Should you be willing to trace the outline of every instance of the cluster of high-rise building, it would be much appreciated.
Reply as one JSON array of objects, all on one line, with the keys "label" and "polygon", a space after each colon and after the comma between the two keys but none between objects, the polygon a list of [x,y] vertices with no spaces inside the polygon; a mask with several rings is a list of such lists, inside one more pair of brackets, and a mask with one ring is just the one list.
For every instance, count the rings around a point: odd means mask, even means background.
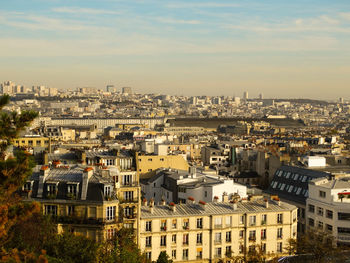
[{"label": "cluster of high-rise building", "polygon": [[262,93],[258,99],[250,99],[247,91],[242,98],[222,96],[173,96],[154,94],[138,94],[125,86],[121,91],[112,85],[107,86],[107,91],[101,91],[91,88],[80,88],[51,95],[8,91],[12,83],[3,83],[2,92],[12,94],[13,98],[6,110],[33,109],[39,111],[39,116],[28,130],[13,142],[14,148],[21,147],[33,154],[38,164],[20,192],[26,200],[35,200],[42,204],[42,212],[55,218],[59,231],[71,231],[99,241],[112,238],[120,227],[135,228],[137,244],[150,260],[156,260],[161,252],[165,251],[174,261],[213,262],[220,259],[230,260],[260,251],[268,258],[279,257],[291,253],[285,249],[289,239],[294,239],[309,229],[318,229],[333,235],[337,243],[350,244],[350,204],[347,200],[350,195],[350,158],[349,131],[350,104],[345,102],[326,102],[307,100],[276,100],[263,99]]}]

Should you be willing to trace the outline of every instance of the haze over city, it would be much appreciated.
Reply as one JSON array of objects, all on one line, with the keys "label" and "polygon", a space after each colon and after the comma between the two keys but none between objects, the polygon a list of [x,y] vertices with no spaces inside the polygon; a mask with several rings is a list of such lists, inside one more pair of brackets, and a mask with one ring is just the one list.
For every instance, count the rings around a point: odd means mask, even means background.
[{"label": "haze over city", "polygon": [[350,6],[348,1],[149,1],[68,1],[16,0],[3,2],[0,11],[0,61],[1,80],[11,80],[24,85],[45,85],[61,89],[73,89],[77,87],[94,87],[102,89],[108,84],[119,86],[131,86],[136,92],[186,95],[241,95],[246,89],[253,96],[263,92],[265,98],[292,98],[335,99],[342,97],[349,99],[348,84],[350,80],[349,51]]}]

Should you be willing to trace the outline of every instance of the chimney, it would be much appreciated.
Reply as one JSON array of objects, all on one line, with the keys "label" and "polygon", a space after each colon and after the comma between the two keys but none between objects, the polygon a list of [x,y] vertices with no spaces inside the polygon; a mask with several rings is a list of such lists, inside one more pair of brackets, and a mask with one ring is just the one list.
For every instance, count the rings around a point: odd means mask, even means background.
[{"label": "chimney", "polygon": [[169,204],[170,209],[172,212],[176,212],[176,204],[172,202]]},{"label": "chimney", "polygon": [[218,196],[214,196],[213,201],[215,203],[217,203],[219,198]]},{"label": "chimney", "polygon": [[231,200],[230,202],[232,206],[232,208],[234,211],[237,210],[237,202],[235,200]]},{"label": "chimney", "polygon": [[86,165],[86,154],[87,153],[83,152],[81,154],[81,163],[84,165]]},{"label": "chimney", "polygon": [[147,199],[145,197],[142,202],[142,206],[147,206]]},{"label": "chimney", "polygon": [[43,161],[44,165],[48,165],[49,163],[48,153],[46,150],[43,155]]},{"label": "chimney", "polygon": [[265,208],[268,208],[269,207],[269,203],[267,198],[265,199],[264,200],[265,204]]},{"label": "chimney", "polygon": [[191,178],[196,178],[196,167],[194,166],[190,166],[189,169],[189,174]]},{"label": "chimney", "polygon": [[199,203],[203,210],[205,210],[206,206],[206,202],[205,202],[201,200],[200,199]]},{"label": "chimney", "polygon": [[82,185],[81,200],[86,200],[87,194],[88,184],[89,180],[93,174],[94,173],[94,169],[92,167],[88,167],[84,169],[82,177]]},{"label": "chimney", "polygon": [[163,207],[164,206],[166,205],[166,202],[163,198],[160,203]]},{"label": "chimney", "polygon": [[49,175],[50,169],[48,165],[43,165],[40,170],[39,180],[37,196],[38,198],[42,198],[43,197],[43,193],[44,183],[48,175]]},{"label": "chimney", "polygon": [[151,215],[152,214],[154,213],[154,199],[152,199],[154,198],[150,199],[149,207]]},{"label": "chimney", "polygon": [[188,204],[195,204],[195,199],[191,196],[187,198],[189,199],[187,200]]},{"label": "chimney", "polygon": [[226,192],[224,192],[222,196],[222,202],[224,202],[225,203],[229,201],[228,198],[228,196]]}]

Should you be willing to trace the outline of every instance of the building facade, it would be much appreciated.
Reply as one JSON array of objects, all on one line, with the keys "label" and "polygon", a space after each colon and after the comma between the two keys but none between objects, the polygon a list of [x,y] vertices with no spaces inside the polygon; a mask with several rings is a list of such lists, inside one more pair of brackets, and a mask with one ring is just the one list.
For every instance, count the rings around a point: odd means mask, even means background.
[{"label": "building facade", "polygon": [[216,262],[221,259],[228,259],[237,256],[243,256],[259,248],[269,256],[280,256],[286,254],[285,248],[289,239],[297,237],[297,207],[278,201],[262,200],[250,201],[215,203],[195,202],[191,199],[188,204],[174,205],[165,205],[165,201],[162,205],[155,205],[151,201],[149,205],[145,202],[141,208],[140,231],[140,248],[150,260],[157,260],[160,252],[164,251],[176,262]]}]

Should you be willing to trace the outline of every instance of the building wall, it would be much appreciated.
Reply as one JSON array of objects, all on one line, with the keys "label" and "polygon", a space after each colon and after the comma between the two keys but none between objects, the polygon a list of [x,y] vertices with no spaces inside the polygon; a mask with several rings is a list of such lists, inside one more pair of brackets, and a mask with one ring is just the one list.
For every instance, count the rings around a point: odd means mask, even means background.
[{"label": "building wall", "polygon": [[[145,218],[141,217],[140,234],[140,247],[143,252],[151,252],[151,260],[157,260],[158,256],[161,251],[165,251],[172,257],[172,251],[176,249],[176,258],[173,257],[174,262],[194,262],[198,260],[208,261],[217,258],[215,253],[218,248],[221,248],[221,258],[224,258],[226,247],[230,246],[234,256],[243,255],[240,251],[240,246],[247,247],[259,244],[266,244],[266,252],[281,255],[286,253],[277,253],[278,242],[282,242],[282,248],[286,247],[289,238],[296,238],[296,209],[291,211],[267,212],[254,212],[246,214],[235,213],[219,215],[210,215],[184,216],[180,217],[170,216],[159,218]],[[249,232],[256,230],[256,241],[249,240]],[[283,224],[277,224],[277,214],[283,213]],[[203,218],[203,228],[197,228],[197,218]],[[199,245],[196,240],[198,233],[202,233],[203,242]],[[256,216],[256,225],[250,225],[249,219],[250,216]],[[152,227],[152,231],[146,231],[146,221],[151,221]],[[146,237],[151,237],[152,243],[150,247],[146,247]],[[261,241],[261,230],[266,229],[266,239]],[[183,244],[183,236],[189,234],[189,240],[188,244]],[[162,247],[160,241],[162,236],[166,236],[166,245]],[[277,229],[282,227],[282,237],[277,239]],[[183,259],[183,249],[188,249],[188,259]],[[267,218],[266,225],[261,222],[262,214],[266,214]],[[202,259],[197,259],[197,249],[201,249],[202,253]],[[189,228],[184,230],[183,225],[185,220],[189,220]],[[166,220],[166,230],[160,228],[162,220]],[[221,218],[222,225],[215,225],[216,218]],[[231,232],[231,239],[226,241],[226,232]],[[221,241],[215,240],[217,233],[221,233]],[[176,228],[171,227],[174,219],[177,223]],[[172,242],[172,235],[176,235],[176,243]],[[240,237],[239,230],[244,232],[243,238]],[[240,223],[240,216],[244,216],[244,221]]]},{"label": "building wall", "polygon": [[159,168],[168,168],[182,170],[188,170],[189,166],[187,162],[183,156],[181,155],[169,155],[165,156],[149,155],[137,155],[136,158],[136,163],[137,171],[141,179],[142,178],[149,178],[154,175],[155,175],[155,171]]}]

